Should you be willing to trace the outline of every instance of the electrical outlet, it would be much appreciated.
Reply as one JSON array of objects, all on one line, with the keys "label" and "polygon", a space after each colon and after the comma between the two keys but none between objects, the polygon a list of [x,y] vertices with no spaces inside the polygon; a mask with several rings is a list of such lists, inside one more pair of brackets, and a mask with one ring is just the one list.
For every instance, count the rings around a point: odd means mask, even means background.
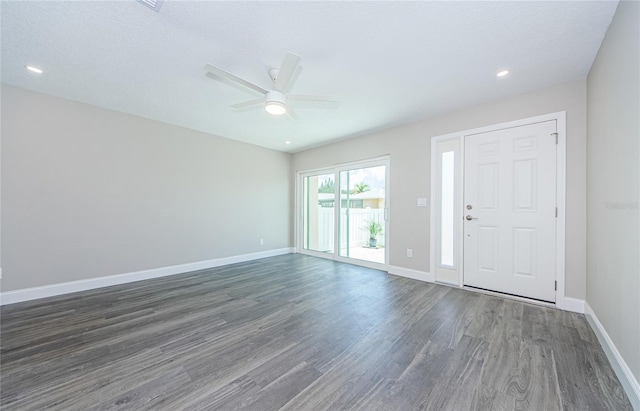
[{"label": "electrical outlet", "polygon": [[264,245],[264,239],[261,238],[259,241],[260,246],[261,245]]},{"label": "electrical outlet", "polygon": [[427,207],[427,198],[417,198],[417,206],[420,207]]},{"label": "electrical outlet", "polygon": [[412,258],[413,255],[412,250],[413,249],[407,249],[407,257]]}]

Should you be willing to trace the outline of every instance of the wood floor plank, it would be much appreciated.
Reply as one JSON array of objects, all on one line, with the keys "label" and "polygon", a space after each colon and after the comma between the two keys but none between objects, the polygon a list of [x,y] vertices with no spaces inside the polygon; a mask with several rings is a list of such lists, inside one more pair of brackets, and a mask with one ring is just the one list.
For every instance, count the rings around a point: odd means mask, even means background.
[{"label": "wood floor plank", "polygon": [[631,406],[593,332],[582,315],[390,275],[380,271],[297,254],[275,257],[1,307],[0,329],[0,407],[4,410],[257,410],[424,410],[516,409],[520,410],[591,409],[630,410]]},{"label": "wood floor plank", "polygon": [[555,373],[553,351],[549,348],[530,343],[525,340],[520,346],[520,354],[517,364],[516,373],[514,373],[506,389],[507,395],[513,398],[515,402],[514,409],[535,411],[542,410],[552,411],[561,409],[559,385]]},{"label": "wood floor plank", "polygon": [[421,409],[434,388],[443,375],[453,356],[454,350],[426,341],[418,350],[403,372],[397,379],[385,381],[374,389],[369,396],[361,399],[357,405],[357,409],[366,410],[410,410]]},{"label": "wood floor plank", "polygon": [[[550,328],[553,338],[554,356],[560,389],[562,393],[562,400],[563,408],[569,410],[602,409],[615,409],[612,404],[608,403],[608,398],[602,394],[602,389],[589,354],[590,350],[596,349],[595,345],[585,343],[575,328],[565,325],[551,323]],[[568,320],[565,324],[572,324]],[[631,409],[629,404],[629,408],[619,408],[622,409]]]},{"label": "wood floor plank", "polygon": [[522,321],[509,317],[501,318],[498,330],[489,342],[487,360],[483,364],[482,371],[478,386],[473,399],[473,409],[515,409],[515,399],[509,389],[511,383],[518,370],[518,362],[521,350]]},{"label": "wood floor plank", "polygon": [[612,409],[627,409],[628,403],[625,393],[612,369],[609,365],[605,353],[601,350],[593,349],[586,352],[587,358],[596,376],[595,382],[599,390],[605,398],[604,403]]},{"label": "wood floor plank", "polygon": [[472,409],[476,392],[480,383],[483,366],[488,354],[489,344],[484,340],[464,335],[461,340],[458,349],[454,350],[452,355],[438,381],[420,407],[421,409],[440,410],[465,410]]}]

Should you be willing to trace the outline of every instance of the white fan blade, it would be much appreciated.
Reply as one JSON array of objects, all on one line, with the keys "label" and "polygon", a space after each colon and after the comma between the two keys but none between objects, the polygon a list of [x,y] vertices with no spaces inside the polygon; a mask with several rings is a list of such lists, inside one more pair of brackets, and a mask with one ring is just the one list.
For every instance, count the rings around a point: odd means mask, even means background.
[{"label": "white fan blade", "polygon": [[246,87],[258,92],[262,94],[266,94],[267,90],[257,85],[243,79],[220,68],[214,66],[210,64],[206,64],[205,69],[210,73],[206,74],[211,77],[211,76],[223,78],[239,84]]},{"label": "white fan blade", "polygon": [[292,76],[286,89],[287,92],[291,91],[291,90],[293,86],[297,81],[303,69],[303,67],[299,65],[298,65],[296,69],[294,74]]},{"label": "white fan blade", "polygon": [[338,103],[340,98],[339,96],[323,95],[287,95],[287,99],[291,101],[298,101],[319,102]]},{"label": "white fan blade", "polygon": [[248,108],[254,106],[260,105],[260,104],[264,105],[266,99],[262,98],[258,98],[260,99],[255,99],[246,101],[244,102],[231,105],[232,108],[237,109],[243,109]]},{"label": "white fan blade", "polygon": [[297,121],[299,118],[296,112],[289,106],[287,106],[287,110],[286,113],[292,120]]},{"label": "white fan blade", "polygon": [[296,55],[291,53],[287,53],[279,70],[276,80],[274,84],[274,89],[282,92],[286,91],[291,80],[296,71],[296,69],[300,60],[300,57]]}]

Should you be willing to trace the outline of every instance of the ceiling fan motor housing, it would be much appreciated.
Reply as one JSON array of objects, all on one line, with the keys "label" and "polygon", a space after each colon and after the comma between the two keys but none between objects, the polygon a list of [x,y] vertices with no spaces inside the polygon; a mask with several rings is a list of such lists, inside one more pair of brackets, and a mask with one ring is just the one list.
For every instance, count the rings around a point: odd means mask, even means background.
[{"label": "ceiling fan motor housing", "polygon": [[275,90],[271,90],[266,93],[266,103],[279,103],[283,105],[286,105],[286,95],[283,93],[279,91]]},{"label": "ceiling fan motor housing", "polygon": [[286,111],[286,95],[279,91],[275,90],[271,90],[266,93],[265,102],[265,108],[268,113],[275,115],[283,115]]}]

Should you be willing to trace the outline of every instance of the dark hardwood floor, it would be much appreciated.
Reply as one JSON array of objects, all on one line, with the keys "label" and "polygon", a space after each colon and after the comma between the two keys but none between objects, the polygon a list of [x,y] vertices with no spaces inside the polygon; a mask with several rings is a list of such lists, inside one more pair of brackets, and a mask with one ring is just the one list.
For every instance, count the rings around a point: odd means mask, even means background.
[{"label": "dark hardwood floor", "polygon": [[631,410],[630,404],[603,351],[583,315],[393,276],[374,270],[301,255],[288,255],[185,274],[7,306],[1,311],[1,405],[6,410],[182,409],[317,410],[323,409],[396,410]]}]

